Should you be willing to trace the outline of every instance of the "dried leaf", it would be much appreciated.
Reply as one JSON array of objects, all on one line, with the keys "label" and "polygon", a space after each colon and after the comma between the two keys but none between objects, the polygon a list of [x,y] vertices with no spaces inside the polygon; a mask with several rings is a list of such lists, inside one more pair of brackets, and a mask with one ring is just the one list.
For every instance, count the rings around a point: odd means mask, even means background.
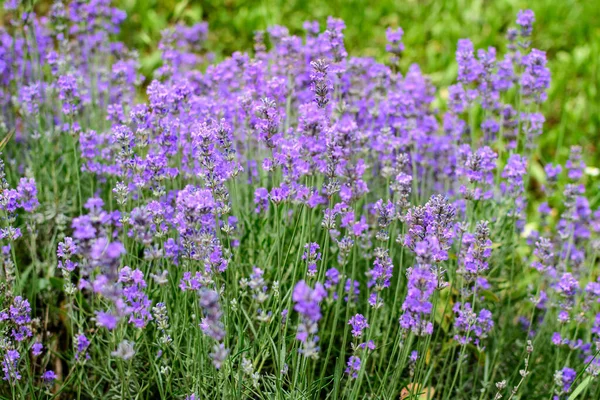
[{"label": "dried leaf", "polygon": [[433,398],[434,394],[434,387],[428,387],[421,390],[419,384],[411,383],[401,390],[400,396],[400,400],[408,399],[412,395],[418,395],[417,400],[429,400]]}]

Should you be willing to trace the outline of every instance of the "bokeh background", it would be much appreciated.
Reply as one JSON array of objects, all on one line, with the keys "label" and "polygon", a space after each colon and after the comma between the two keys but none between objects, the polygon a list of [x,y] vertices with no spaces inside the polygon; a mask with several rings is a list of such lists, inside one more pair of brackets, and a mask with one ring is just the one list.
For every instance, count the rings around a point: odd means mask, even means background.
[{"label": "bokeh background", "polygon": [[[596,0],[468,0],[200,0],[123,0],[113,2],[129,14],[121,34],[121,39],[131,48],[139,49],[144,74],[151,76],[152,70],[161,63],[157,47],[161,31],[171,24],[181,22],[189,24],[205,20],[209,25],[209,37],[208,50],[214,53],[218,61],[236,51],[252,51],[253,32],[275,24],[287,26],[292,34],[303,34],[302,25],[305,20],[318,20],[324,27],[327,16],[332,15],[344,19],[346,23],[346,46],[350,55],[374,57],[385,62],[385,28],[401,26],[404,30],[406,50],[402,61],[404,70],[411,63],[417,62],[437,86],[443,87],[455,80],[457,67],[454,58],[457,40],[466,37],[472,39],[476,47],[503,46],[506,28],[513,23],[519,9],[530,8],[536,13],[532,46],[547,52],[552,76],[552,85],[543,111],[547,120],[545,133],[541,141],[543,162],[567,159],[570,145],[577,144],[583,146],[585,158],[589,165],[600,167],[600,82],[600,2]],[[42,0],[39,7],[50,1]]]}]

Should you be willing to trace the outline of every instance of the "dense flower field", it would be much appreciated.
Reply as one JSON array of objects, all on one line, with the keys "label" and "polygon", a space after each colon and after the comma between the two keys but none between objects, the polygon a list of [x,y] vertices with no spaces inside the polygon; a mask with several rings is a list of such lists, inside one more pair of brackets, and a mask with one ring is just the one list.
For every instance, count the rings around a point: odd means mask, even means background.
[{"label": "dense flower field", "polygon": [[[114,39],[126,15],[103,0],[55,2],[47,16],[37,16],[17,0],[3,3],[12,23],[0,29],[1,230],[0,307],[0,397],[11,399],[289,399],[600,399],[600,282],[597,257],[600,249],[600,211],[593,209],[599,199],[577,146],[564,166],[541,162],[535,150],[538,137],[544,133],[544,116],[538,112],[551,80],[545,53],[530,43],[535,17],[529,9],[520,12],[499,48],[475,49],[469,39],[460,40],[456,48],[457,82],[448,88],[435,88],[415,64],[403,71],[398,63],[404,52],[402,29],[387,30],[389,63],[348,56],[344,46],[344,22],[330,17],[325,28],[307,21],[305,38],[292,36],[280,25],[256,34],[254,50],[214,63],[204,45],[208,26],[177,26],[164,32],[161,42],[162,64],[150,82],[141,78],[136,53]],[[530,185],[530,175],[538,170],[544,186]]]}]

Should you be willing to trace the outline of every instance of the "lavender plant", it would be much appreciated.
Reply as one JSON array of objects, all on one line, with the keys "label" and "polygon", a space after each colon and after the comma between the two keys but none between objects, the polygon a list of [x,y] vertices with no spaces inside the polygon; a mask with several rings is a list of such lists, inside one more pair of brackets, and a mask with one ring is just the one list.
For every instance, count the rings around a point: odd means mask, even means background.
[{"label": "lavender plant", "polygon": [[[163,62],[149,82],[142,80],[136,54],[114,38],[126,16],[106,0],[55,2],[47,15],[36,15],[28,3],[16,0],[3,3],[12,23],[0,29],[0,131],[4,138],[0,169],[1,247],[0,320],[1,396],[14,399],[329,398],[473,399],[506,398],[597,399],[600,395],[600,277],[598,271],[600,212],[592,175],[587,175],[580,147],[574,147],[564,166],[542,162],[535,143],[543,131],[544,117],[540,112],[551,79],[544,52],[535,48],[534,13],[522,10],[501,48],[475,49],[468,39],[458,41],[456,84],[436,89],[415,64],[403,72],[397,60],[404,56],[403,29],[387,30],[389,65],[346,54],[343,21],[330,17],[323,30],[316,22],[306,22],[306,37],[293,36],[281,25],[256,34],[255,49],[215,63],[205,50],[207,24],[169,27],[158,46]],[[531,183],[542,172],[542,188]]]}]

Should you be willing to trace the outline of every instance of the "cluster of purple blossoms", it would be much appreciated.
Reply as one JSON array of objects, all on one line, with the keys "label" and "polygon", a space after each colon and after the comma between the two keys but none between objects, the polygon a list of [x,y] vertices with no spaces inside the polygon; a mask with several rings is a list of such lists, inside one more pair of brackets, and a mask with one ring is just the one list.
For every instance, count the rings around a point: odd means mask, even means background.
[{"label": "cluster of purple blossoms", "polygon": [[366,273],[369,279],[367,286],[373,290],[369,297],[369,304],[373,307],[380,308],[383,304],[380,292],[385,288],[390,287],[393,270],[393,265],[392,260],[389,256],[386,249],[381,248],[377,248],[376,251],[377,254],[372,269]]},{"label": "cluster of purple blossoms", "polygon": [[4,324],[8,324],[10,331],[11,339],[17,342],[21,342],[32,336],[33,332],[30,325],[31,321],[31,307],[29,301],[20,296],[16,296],[9,307],[8,312],[4,312],[0,314],[0,319]]},{"label": "cluster of purple blossoms", "polygon": [[335,268],[331,268],[326,271],[325,276],[326,280],[325,278],[324,288],[330,291],[334,290],[338,284],[340,280],[340,272]]},{"label": "cluster of purple blossoms", "polygon": [[[31,315],[32,310],[29,301],[19,296],[13,298],[5,295],[8,293],[1,293],[0,298],[0,356],[3,374],[2,379],[12,385],[15,385],[22,377],[20,369],[20,361],[27,352],[26,350],[29,345],[29,342],[34,333]],[[6,290],[6,284],[0,287],[1,290]],[[38,353],[41,354],[41,348]]]},{"label": "cluster of purple blossoms", "polygon": [[62,112],[67,116],[71,117],[78,112],[81,99],[78,90],[78,84],[76,78],[72,75],[64,75],[59,77],[56,84],[59,91],[58,99],[62,101]]},{"label": "cluster of purple blossoms", "polygon": [[387,51],[393,54],[398,55],[404,50],[404,44],[402,43],[402,39],[404,32],[402,28],[399,27],[395,29],[387,28],[386,33],[386,38],[388,42],[386,45],[386,51]]},{"label": "cluster of purple blossoms", "polygon": [[[361,369],[362,362],[361,357],[361,353],[365,355],[365,351],[372,351],[376,348],[373,339],[365,342],[359,343],[355,341],[352,342],[352,348],[353,354],[349,357],[345,371],[352,379],[356,379]],[[366,318],[361,314],[357,314],[350,318],[348,325],[352,326],[351,334],[355,340],[362,338],[364,330],[370,327]]]},{"label": "cluster of purple blossoms", "polygon": [[256,213],[260,213],[262,211],[267,211],[269,207],[269,193],[267,189],[263,188],[259,188],[255,190],[254,195],[254,202],[256,205],[255,211]]},{"label": "cluster of purple blossoms", "polygon": [[318,322],[322,316],[319,303],[327,296],[327,292],[321,283],[316,283],[314,289],[307,285],[305,281],[302,280],[295,285],[292,296],[294,303],[294,310],[300,314],[301,318],[297,330],[296,339],[302,342],[303,347],[299,350],[305,357],[312,358],[318,358],[319,350],[317,343],[319,339],[317,335],[318,331]]},{"label": "cluster of purple blossoms", "polygon": [[347,363],[347,368],[345,369],[345,373],[349,375],[350,375],[351,378],[355,379],[358,377],[358,373],[360,372],[362,362],[361,361],[360,357],[354,355],[349,357],[349,359]]},{"label": "cluster of purple blossoms", "polygon": [[442,196],[434,196],[423,206],[411,207],[403,218],[407,231],[403,239],[403,244],[414,252],[416,259],[416,264],[412,267],[407,269],[407,293],[402,307],[403,313],[399,321],[402,329],[413,332],[416,336],[429,335],[433,332],[433,325],[429,318],[433,308],[431,297],[436,289],[444,286],[443,277],[444,271],[438,264],[448,259],[448,252],[455,236],[454,223],[456,208]]},{"label": "cluster of purple blossoms", "polygon": [[352,280],[351,278],[347,278],[344,287],[344,292],[347,296],[344,296],[344,301],[350,303],[358,301],[358,297],[360,293],[360,282],[357,280]]},{"label": "cluster of purple blossoms", "polygon": [[71,273],[78,267],[78,263],[72,259],[77,255],[77,247],[74,241],[71,237],[65,237],[62,242],[59,242],[57,250],[57,257],[59,258],[58,267],[59,269],[63,270],[67,273]]},{"label": "cluster of purple blossoms", "polygon": [[522,228],[524,224],[523,217],[523,213],[525,208],[526,202],[524,194],[525,190],[524,183],[524,177],[527,171],[527,160],[522,156],[518,154],[511,154],[502,173],[502,177],[506,179],[506,182],[502,182],[500,186],[502,193],[512,200],[512,204],[508,215],[515,218],[517,228]]},{"label": "cluster of purple blossoms", "polygon": [[483,350],[484,347],[481,341],[486,338],[489,333],[492,329],[494,325],[491,311],[482,308],[479,314],[475,313],[470,303],[456,303],[453,308],[456,317],[454,323],[454,328],[458,333],[453,337],[457,342],[463,345],[468,343],[472,343],[478,348]]},{"label": "cluster of purple blossoms", "polygon": [[429,268],[417,265],[407,270],[407,294],[402,307],[403,313],[399,321],[400,325],[402,329],[409,330],[419,336],[432,334],[433,330],[433,323],[427,319],[432,311],[433,306],[431,302],[431,297],[437,286],[437,280],[435,275]]},{"label": "cluster of purple blossoms", "polygon": [[527,37],[531,35],[533,28],[533,23],[535,20],[535,16],[532,10],[522,10],[518,12],[517,17],[516,23],[521,29],[520,33],[522,37]]},{"label": "cluster of purple blossoms", "polygon": [[403,218],[407,228],[407,232],[404,236],[403,240],[403,244],[417,253],[417,248],[421,243],[428,242],[431,246],[435,241],[435,250],[430,255],[434,262],[446,260],[448,256],[448,250],[453,241],[455,234],[453,225],[456,213],[456,209],[444,196],[434,196],[423,206],[417,206],[410,208]]},{"label": "cluster of purple blossoms", "polygon": [[307,276],[314,276],[317,272],[317,261],[321,260],[320,246],[316,243],[309,243],[304,246],[305,250],[302,256],[302,260],[305,260],[307,264]]},{"label": "cluster of purple blossoms", "polygon": [[562,370],[557,370],[554,375],[555,389],[556,395],[552,398],[555,400],[560,400],[562,395],[567,394],[571,391],[572,385],[578,373],[573,369],[565,366]]},{"label": "cluster of purple blossoms", "polygon": [[525,67],[525,69],[521,77],[521,91],[525,100],[534,101],[540,103],[545,101],[547,97],[546,92],[550,85],[550,72],[546,65],[547,61],[545,52],[540,51],[536,49],[532,49],[530,53],[523,58],[522,62]]},{"label": "cluster of purple blossoms", "polygon": [[572,146],[570,149],[570,154],[565,166],[568,172],[568,178],[573,181],[578,181],[582,178],[584,170],[586,166],[582,159],[582,148],[579,146]]},{"label": "cluster of purple blossoms", "polygon": [[82,362],[90,358],[88,351],[88,349],[91,343],[89,339],[83,334],[79,333],[74,337],[73,342],[75,349],[75,359]]},{"label": "cluster of purple blossoms", "polygon": [[[458,46],[456,52],[456,59],[458,66],[458,81],[465,85],[476,81],[483,71],[480,63],[475,57],[473,43],[468,39],[462,39],[458,41]],[[471,94],[467,90],[467,102],[470,102],[469,98]]]},{"label": "cluster of purple blossoms", "polygon": [[470,146],[466,145],[459,146],[459,155],[461,162],[456,172],[459,177],[464,177],[467,183],[460,186],[460,193],[468,200],[487,200],[491,199],[493,195],[494,171],[496,168],[497,154],[487,146],[478,149],[474,152],[470,151]]},{"label": "cluster of purple blossoms", "polygon": [[1,365],[2,365],[2,370],[4,374],[3,379],[5,381],[7,381],[12,384],[21,379],[21,375],[19,372],[19,367],[18,363],[21,356],[17,350],[8,350],[4,355]]},{"label": "cluster of purple blossoms", "polygon": [[42,379],[46,384],[50,384],[56,380],[57,378],[57,376],[55,372],[51,370],[46,370],[42,375]]},{"label": "cluster of purple blossoms", "polygon": [[531,263],[531,267],[535,268],[539,272],[552,278],[556,278],[555,258],[553,244],[548,238],[540,237],[537,242],[536,240],[535,249],[533,253],[537,259]]},{"label": "cluster of purple blossoms", "polygon": [[402,40],[404,33],[403,29],[399,27],[395,29],[388,27],[386,31],[386,36],[387,42],[386,47],[386,51],[391,54],[390,61],[391,65],[396,65],[399,61],[401,55],[405,48],[404,44]]},{"label": "cluster of purple blossoms", "polygon": [[579,281],[570,273],[564,273],[556,284],[555,290],[559,294],[560,298],[558,321],[563,324],[568,322],[570,318],[570,312],[573,308],[575,304],[575,297],[580,289]]},{"label": "cluster of purple blossoms", "polygon": [[488,221],[481,221],[477,223],[474,234],[467,233],[463,234],[463,240],[461,248],[465,250],[461,260],[461,264],[457,272],[462,273],[467,282],[473,282],[489,269],[488,260],[491,255],[491,250],[492,242],[490,238],[490,230]]},{"label": "cluster of purple blossoms", "polygon": [[389,239],[389,234],[386,230],[390,225],[396,218],[396,210],[394,204],[389,200],[385,203],[381,199],[374,204],[374,209],[377,214],[378,218],[377,220],[380,230],[375,237],[380,241],[384,242]]},{"label": "cluster of purple blossoms", "polygon": [[311,74],[311,78],[314,94],[315,92],[315,101],[320,108],[325,108],[329,101],[328,96],[329,91],[330,83],[327,76],[327,73],[329,66],[326,61],[322,59],[318,59],[318,60],[310,62],[313,69],[313,73]]},{"label": "cluster of purple blossoms", "polygon": [[250,279],[242,278],[240,281],[240,285],[242,288],[249,287],[252,292],[252,298],[256,300],[260,304],[264,303],[269,297],[267,293],[269,289],[264,276],[264,270],[256,267],[254,267],[250,276]]},{"label": "cluster of purple blossoms", "polygon": [[120,272],[118,282],[122,284],[122,293],[125,301],[127,313],[129,316],[129,322],[137,328],[144,328],[148,322],[152,320],[152,316],[150,312],[151,302],[148,297],[143,291],[147,286],[142,273],[139,269],[132,270],[130,267],[124,267]]},{"label": "cluster of purple blossoms", "polygon": [[[33,213],[39,207],[38,194],[36,183],[33,178],[20,178],[15,190],[11,188],[6,179],[5,166],[3,161],[0,161],[0,208],[3,212],[6,222],[0,229],[0,241],[5,243],[8,242],[8,246],[14,246],[13,242],[22,236],[21,228],[15,226],[18,215],[18,210],[22,209],[27,213]],[[12,276],[11,272],[7,275]]]},{"label": "cluster of purple blossoms", "polygon": [[199,326],[203,332],[217,342],[213,347],[213,351],[211,357],[215,368],[220,369],[230,351],[224,347],[224,341],[226,333],[222,320],[223,313],[220,304],[218,291],[207,289],[201,289],[199,302],[204,315]]},{"label": "cluster of purple blossoms", "polygon": [[369,326],[367,320],[364,316],[360,314],[356,314],[355,316],[351,317],[348,323],[352,328],[352,335],[357,338],[361,337],[364,329],[368,328]]}]

